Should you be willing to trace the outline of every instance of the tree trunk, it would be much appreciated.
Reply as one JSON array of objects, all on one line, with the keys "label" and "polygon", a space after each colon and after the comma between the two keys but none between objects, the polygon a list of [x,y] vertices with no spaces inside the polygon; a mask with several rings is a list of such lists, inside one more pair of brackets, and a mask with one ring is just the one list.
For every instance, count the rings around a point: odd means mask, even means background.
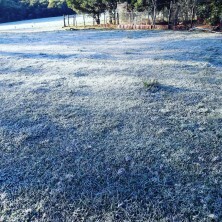
[{"label": "tree trunk", "polygon": [[134,13],[132,9],[132,25],[134,25]]},{"label": "tree trunk", "polygon": [[64,14],[63,19],[64,23],[64,27],[66,27],[66,18]]},{"label": "tree trunk", "polygon": [[115,26],[117,24],[116,17],[116,10],[114,10],[113,17],[114,22],[113,22]]},{"label": "tree trunk", "polygon": [[170,5],[168,16],[168,30],[170,27],[171,16],[172,10],[172,2],[171,0]]},{"label": "tree trunk", "polygon": [[195,11],[196,4],[196,0],[194,0],[194,2],[192,6],[191,19],[191,29],[193,27],[193,23]]},{"label": "tree trunk", "polygon": [[118,12],[116,13],[115,11],[116,17],[116,21],[118,22],[115,22],[115,26],[116,24],[119,25],[119,13]]},{"label": "tree trunk", "polygon": [[175,27],[178,23],[178,18],[179,10],[179,6],[177,2],[176,7],[176,8],[174,16],[174,25]]},{"label": "tree trunk", "polygon": [[98,12],[96,15],[96,21],[97,25],[100,25],[100,14]]},{"label": "tree trunk", "polygon": [[153,11],[153,25],[155,29],[156,21],[156,6],[155,4]]},{"label": "tree trunk", "polygon": [[85,21],[85,14],[83,14],[83,18],[84,26],[84,28],[86,24]]},{"label": "tree trunk", "polygon": [[145,25],[148,25],[150,23],[149,16],[150,18],[149,7],[147,10],[148,19],[147,20],[147,24]]},{"label": "tree trunk", "polygon": [[153,10],[152,20],[152,24],[154,27],[155,29],[156,21],[156,16],[157,4],[157,0],[152,0]]},{"label": "tree trunk", "polygon": [[109,24],[113,24],[113,13],[111,8],[109,8]]}]

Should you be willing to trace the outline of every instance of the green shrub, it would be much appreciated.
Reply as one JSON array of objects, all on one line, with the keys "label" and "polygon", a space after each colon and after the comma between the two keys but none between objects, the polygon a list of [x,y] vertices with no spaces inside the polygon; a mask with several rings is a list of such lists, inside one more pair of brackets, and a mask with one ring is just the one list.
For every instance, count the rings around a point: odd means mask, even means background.
[{"label": "green shrub", "polygon": [[159,87],[160,85],[160,84],[156,79],[152,79],[148,81],[143,81],[143,84],[146,89],[155,89]]}]

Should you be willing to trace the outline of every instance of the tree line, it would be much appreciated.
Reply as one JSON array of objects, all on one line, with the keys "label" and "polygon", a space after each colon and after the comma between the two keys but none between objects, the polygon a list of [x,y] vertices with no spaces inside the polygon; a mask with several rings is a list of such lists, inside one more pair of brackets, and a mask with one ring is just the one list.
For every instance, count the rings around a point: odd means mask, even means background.
[{"label": "tree line", "polygon": [[[128,11],[147,11],[150,15],[152,17],[152,21],[155,25],[157,14],[161,12],[163,13],[167,11],[169,19],[174,16],[174,23],[178,23],[179,17],[183,17],[183,21],[186,22],[190,21],[194,19],[195,15],[204,22],[212,25],[216,25],[221,22],[222,14],[222,0],[127,0],[128,6]],[[100,22],[100,15],[106,11],[108,11],[110,15],[110,18],[115,18],[116,11],[117,7],[117,3],[124,2],[126,1],[122,0],[67,0],[68,6],[77,12],[90,14],[94,17],[98,25]],[[109,20],[112,22],[112,19]]]},{"label": "tree line", "polygon": [[0,0],[0,22],[5,22],[29,19],[57,16],[65,14],[71,14],[74,12],[69,8],[68,8],[65,0]]},{"label": "tree line", "polygon": [[183,22],[187,22],[192,20],[197,15],[199,19],[208,24],[216,25],[221,22],[222,14],[222,0],[0,0],[0,22],[14,21],[17,20],[38,18],[45,17],[57,16],[65,14],[73,14],[74,12],[81,13],[85,13],[93,16],[98,25],[100,22],[100,17],[103,12],[108,11],[110,16],[110,23],[114,23],[116,14],[117,4],[123,2],[127,1],[129,12],[138,11],[146,11],[151,16],[153,24],[155,24],[158,13],[167,13],[169,18],[174,18],[174,23],[178,23],[179,18],[183,17]]}]

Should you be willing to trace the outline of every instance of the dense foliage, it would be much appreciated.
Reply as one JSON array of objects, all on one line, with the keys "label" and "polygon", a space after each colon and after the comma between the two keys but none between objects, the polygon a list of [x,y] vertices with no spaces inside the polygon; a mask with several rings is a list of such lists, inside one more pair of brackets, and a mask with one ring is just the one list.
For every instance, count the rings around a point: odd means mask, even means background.
[{"label": "dense foliage", "polygon": [[[100,23],[100,14],[105,11],[109,11],[111,20],[109,21],[112,22],[115,18],[115,14],[118,2],[124,2],[124,0],[118,1],[120,0],[0,0],[0,22],[12,21],[16,20],[37,18],[54,16],[73,13],[73,10],[80,13],[85,13],[90,14],[94,17],[98,24]],[[195,14],[204,22],[209,23],[213,25],[221,23],[222,13],[222,0],[127,0],[129,10],[147,11],[151,14],[153,22],[155,23],[156,17],[159,12],[168,11],[168,13],[174,13],[174,22],[179,22],[175,19],[179,15],[183,17],[183,21],[190,21]]]},{"label": "dense foliage", "polygon": [[106,10],[106,5],[104,0],[68,0],[67,2],[69,7],[78,12],[84,12],[82,13],[92,14],[95,19],[96,19],[97,23],[100,23],[100,14]]},{"label": "dense foliage", "polygon": [[46,17],[56,16],[69,13],[72,13],[72,10],[67,7],[65,0],[0,0],[0,22],[14,21],[17,20],[28,19]]},{"label": "dense foliage", "polygon": [[218,23],[221,22],[222,18],[222,0],[212,0],[207,3],[209,4],[200,3],[198,8],[198,12],[197,12],[200,17],[205,20],[209,23],[213,25]]},{"label": "dense foliage", "polygon": [[[145,11],[145,10],[150,12],[154,23],[157,15],[159,12],[167,10],[170,14],[173,10],[175,22],[177,22],[175,18],[179,16],[184,18],[183,21],[190,21],[194,18],[195,14],[204,21],[208,23],[214,24],[214,25],[219,23],[222,17],[222,0],[127,0],[129,10]],[[117,3],[122,1],[116,0],[67,0],[68,6],[76,11],[91,14],[96,17],[99,24],[99,15],[107,10],[112,14],[115,10],[117,6]]]}]

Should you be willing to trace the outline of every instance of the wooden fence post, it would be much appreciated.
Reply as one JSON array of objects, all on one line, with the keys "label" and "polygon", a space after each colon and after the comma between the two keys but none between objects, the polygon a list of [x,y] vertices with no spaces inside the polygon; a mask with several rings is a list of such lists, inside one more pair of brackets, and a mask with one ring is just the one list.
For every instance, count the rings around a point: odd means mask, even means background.
[{"label": "wooden fence post", "polygon": [[170,29],[171,16],[172,10],[172,5],[173,5],[171,0],[170,5],[170,6],[168,14],[168,29]]}]

